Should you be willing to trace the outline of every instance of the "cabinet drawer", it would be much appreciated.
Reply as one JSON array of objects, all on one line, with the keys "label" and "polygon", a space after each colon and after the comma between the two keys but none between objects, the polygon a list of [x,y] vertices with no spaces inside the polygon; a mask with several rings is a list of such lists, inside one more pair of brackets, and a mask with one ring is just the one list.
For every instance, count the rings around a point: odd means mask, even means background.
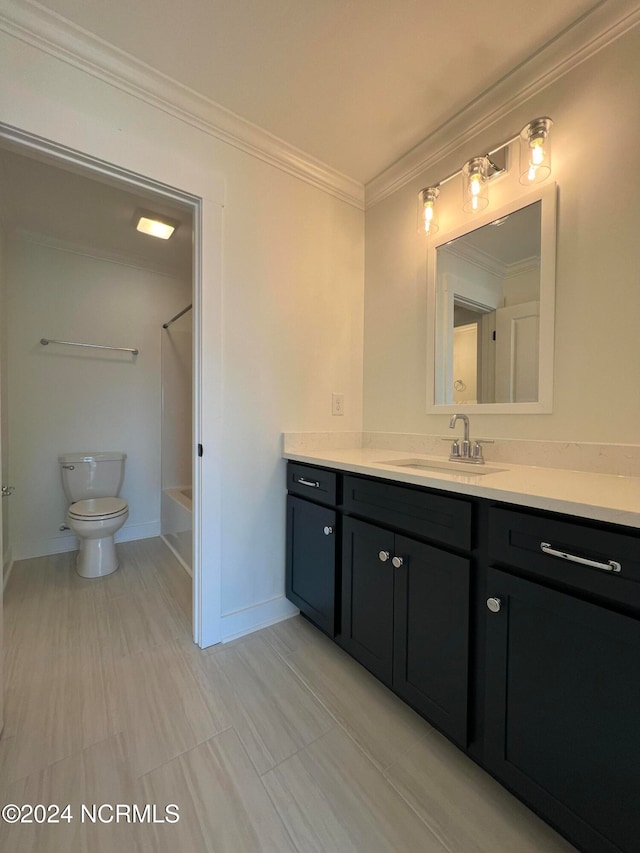
[{"label": "cabinet drawer", "polygon": [[[533,574],[625,604],[640,607],[640,536],[631,532],[627,534],[614,529],[606,530],[591,525],[587,522],[573,522],[499,508],[491,508],[489,514],[489,556],[494,561],[524,570]],[[564,557],[543,551],[543,544],[547,551],[552,550],[568,556]],[[579,562],[567,558],[575,557]]]},{"label": "cabinet drawer", "polygon": [[287,485],[288,491],[318,502],[332,505],[336,505],[337,489],[337,476],[334,472],[300,463],[288,462],[287,469]]},{"label": "cabinet drawer", "polygon": [[344,512],[355,514],[443,544],[466,550],[471,549],[471,504],[463,500],[445,497],[426,491],[378,482],[354,476],[344,476]]}]

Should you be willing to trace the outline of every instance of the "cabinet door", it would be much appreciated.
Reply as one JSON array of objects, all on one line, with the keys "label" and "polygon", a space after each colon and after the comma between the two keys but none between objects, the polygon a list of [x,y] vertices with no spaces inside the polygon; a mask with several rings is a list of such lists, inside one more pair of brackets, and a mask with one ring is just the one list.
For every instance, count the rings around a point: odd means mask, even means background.
[{"label": "cabinet door", "polygon": [[487,611],[487,699],[486,706],[487,766],[588,853],[637,853],[640,824],[640,621],[490,568],[488,591],[501,604],[498,612]]},{"label": "cabinet door", "polygon": [[395,553],[403,559],[403,565],[395,571],[394,690],[422,714],[461,744],[467,746],[468,656],[469,634],[469,560],[396,535]]},{"label": "cabinet door", "polygon": [[394,581],[392,564],[394,535],[384,529],[346,517],[343,528],[342,588],[342,630],[340,642],[348,652],[387,685],[391,686],[393,661],[392,657],[393,635],[393,589]]},{"label": "cabinet door", "polygon": [[336,629],[336,511],[293,496],[287,496],[286,595],[306,615],[329,635],[334,636]]}]

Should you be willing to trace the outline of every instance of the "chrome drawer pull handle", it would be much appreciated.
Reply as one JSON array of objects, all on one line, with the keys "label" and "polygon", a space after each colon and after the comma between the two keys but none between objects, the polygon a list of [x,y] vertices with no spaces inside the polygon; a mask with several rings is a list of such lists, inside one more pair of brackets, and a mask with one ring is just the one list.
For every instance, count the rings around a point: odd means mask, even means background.
[{"label": "chrome drawer pull handle", "polygon": [[595,561],[582,557],[558,550],[553,548],[550,543],[540,542],[540,549],[546,554],[557,557],[586,566],[609,572],[620,573],[622,570],[621,564],[615,560],[610,560],[606,563]]},{"label": "chrome drawer pull handle", "polygon": [[298,483],[307,486],[315,488],[319,488],[321,484],[317,481],[310,481],[300,476],[297,480]]}]

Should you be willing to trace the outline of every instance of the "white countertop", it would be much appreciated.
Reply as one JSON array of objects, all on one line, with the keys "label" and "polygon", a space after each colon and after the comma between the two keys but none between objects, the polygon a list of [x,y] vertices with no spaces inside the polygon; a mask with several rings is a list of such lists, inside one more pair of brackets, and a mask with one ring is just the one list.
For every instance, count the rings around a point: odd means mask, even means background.
[{"label": "white countertop", "polygon": [[[283,456],[288,459],[348,472],[433,488],[454,493],[479,497],[623,525],[640,528],[640,478],[598,473],[510,464],[488,460],[485,466],[478,466],[479,473],[432,471],[403,467],[395,462],[419,459],[435,464],[446,462],[447,457],[438,457],[399,451],[370,448],[355,448],[343,450],[305,450],[301,452],[286,451]],[[481,474],[483,468],[500,468],[499,473]]]}]

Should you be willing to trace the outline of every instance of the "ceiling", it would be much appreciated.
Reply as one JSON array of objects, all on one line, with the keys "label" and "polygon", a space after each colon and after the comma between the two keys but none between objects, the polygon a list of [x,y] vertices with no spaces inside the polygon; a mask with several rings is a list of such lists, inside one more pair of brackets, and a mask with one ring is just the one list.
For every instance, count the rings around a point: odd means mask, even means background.
[{"label": "ceiling", "polygon": [[564,0],[554,4],[522,0],[490,0],[478,5],[465,0],[283,0],[137,0],[40,0],[41,4],[97,36],[346,175],[366,184],[590,9],[603,4],[590,0]]},{"label": "ceiling", "polygon": [[539,259],[541,252],[541,202],[538,201],[484,226],[471,231],[461,237],[451,241],[458,250],[466,246],[492,259],[499,264],[508,266],[532,259]]},{"label": "ceiling", "polygon": [[[110,184],[107,179],[99,180],[0,148],[0,217],[7,233],[17,232],[29,239],[54,245],[70,251],[77,251],[130,264],[182,278],[191,278],[192,244],[192,217],[189,209],[145,192],[129,192]],[[169,240],[162,240],[142,234],[135,229],[133,219],[137,209],[150,210],[179,221],[180,225]]]}]

